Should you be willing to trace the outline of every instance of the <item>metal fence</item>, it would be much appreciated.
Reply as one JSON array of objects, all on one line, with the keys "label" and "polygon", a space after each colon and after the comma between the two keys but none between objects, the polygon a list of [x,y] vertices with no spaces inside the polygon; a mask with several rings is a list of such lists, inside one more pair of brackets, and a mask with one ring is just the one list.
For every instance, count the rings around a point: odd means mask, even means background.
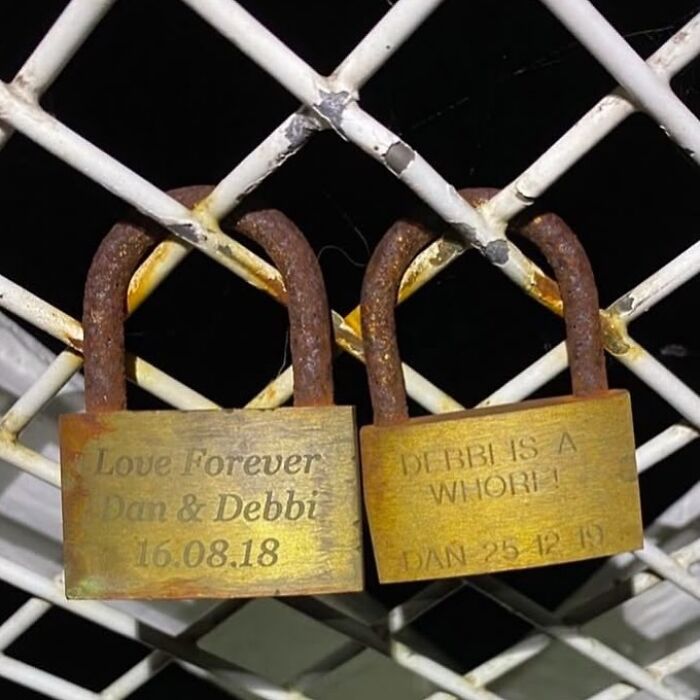
[{"label": "metal fence", "polygon": [[[170,230],[174,235],[149,256],[131,282],[128,305],[135,310],[195,247],[263,292],[274,295],[282,288],[278,271],[219,229],[218,221],[320,131],[332,130],[376,159],[464,236],[465,247],[439,239],[416,260],[404,281],[400,299],[407,298],[436,276],[471,244],[527,293],[558,313],[560,302],[540,294],[543,272],[504,236],[508,220],[537,200],[557,179],[634,112],[647,113],[696,163],[700,163],[700,122],[670,88],[670,79],[700,53],[700,14],[691,20],[645,62],[587,0],[541,0],[621,85],[597,103],[528,168],[478,211],[468,205],[430,163],[362,107],[358,91],[440,4],[440,0],[398,0],[329,77],[320,75],[233,0],[182,0],[190,8],[272,76],[302,104],[220,181],[211,195],[191,211],[43,110],[37,101],[113,5],[114,0],[71,0],[11,83],[0,83],[0,146],[17,131]],[[667,678],[700,661],[700,638],[666,652],[644,668],[581,628],[565,624],[560,617],[498,580],[483,578],[432,583],[379,619],[365,597],[317,598],[307,612],[333,611],[333,616],[318,614],[319,621],[333,625],[358,642],[357,649],[374,648],[441,689],[429,698],[503,698],[490,688],[496,680],[545,651],[553,639],[611,672],[618,681],[593,696],[598,700],[630,697],[642,689],[654,698],[677,699],[694,697]],[[125,698],[173,661],[231,693],[271,699],[314,697],[313,683],[304,689],[285,689],[240,668],[221,668],[195,642],[231,611],[230,603],[221,604],[183,633],[173,635],[145,626],[119,607],[96,602],[66,602],[60,580],[36,573],[29,565],[1,557],[0,578],[33,596],[0,626],[0,675],[55,698]],[[650,469],[697,438],[700,421],[700,397],[629,335],[630,324],[700,271],[700,243],[694,244],[603,310],[607,351],[674,408],[683,421],[668,427],[636,450],[640,471]],[[145,641],[151,647],[144,659],[98,694],[2,653],[54,606],[60,607],[126,637]],[[462,676],[398,640],[398,633],[466,585],[474,587],[535,628],[536,633]],[[0,276],[0,306],[65,343],[65,348],[31,387],[5,413],[0,423],[0,458],[59,489],[59,465],[24,445],[18,437],[55,394],[81,369],[81,323],[10,280]],[[689,570],[700,558],[700,540],[668,554],[650,542],[633,554],[643,566],[612,603],[607,595],[586,604],[592,618],[650,590],[669,584],[700,600],[700,582]],[[215,408],[216,404],[137,356],[131,366],[131,380],[177,409]],[[565,368],[568,359],[562,342],[485,399],[481,405],[517,401],[537,390]],[[409,397],[434,413],[461,409],[457,402],[410,367],[404,366]],[[289,367],[251,399],[249,407],[275,407],[287,401],[293,388]],[[333,313],[337,344],[362,361],[357,309],[345,317]]]}]

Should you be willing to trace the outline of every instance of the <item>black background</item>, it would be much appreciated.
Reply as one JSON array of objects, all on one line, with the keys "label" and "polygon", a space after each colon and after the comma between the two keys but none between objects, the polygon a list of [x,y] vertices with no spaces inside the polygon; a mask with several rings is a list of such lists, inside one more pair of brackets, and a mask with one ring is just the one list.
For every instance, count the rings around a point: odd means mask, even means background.
[{"label": "black background", "polygon": [[[606,72],[536,0],[447,0],[362,91],[362,105],[423,155],[450,182],[458,186],[505,186],[615,85]],[[219,181],[298,105],[294,98],[183,4],[172,0],[119,0],[41,101],[44,109],[162,189]],[[542,204],[564,217],[584,242],[597,275],[602,305],[606,305],[695,242],[699,210],[697,167],[644,115],[628,119],[548,191]],[[284,366],[287,359],[285,309],[195,251],[127,323],[127,347],[222,405],[243,405]],[[478,255],[470,252],[398,310],[403,359],[468,406],[477,402],[563,339],[562,321],[537,305]],[[83,279],[99,240],[127,208],[120,201],[19,134],[0,153],[0,198],[3,238],[0,273],[72,315],[80,317]],[[392,221],[416,207],[416,198],[384,168],[330,132],[321,134],[260,186],[258,193],[268,205],[281,209],[302,228],[320,257],[332,307],[344,314],[355,306],[368,255]],[[144,648],[55,609],[7,650],[9,654],[98,691],[145,654]],[[266,2],[247,0],[241,3],[321,74],[328,74],[391,6],[383,0]],[[467,590],[439,606],[415,627],[446,651],[462,671],[516,640],[528,628]],[[696,325],[698,280],[689,282],[633,325],[632,335],[691,387],[697,386],[700,345]],[[605,2],[595,3],[642,56],[648,56],[697,12],[697,2]],[[0,20],[0,79],[9,81],[66,3],[46,0],[29,0],[4,8]],[[696,445],[676,454],[642,476],[644,517],[649,523],[695,482]],[[673,409],[614,360],[608,359],[611,385],[632,390],[637,440],[641,443],[680,419]],[[510,584],[552,607],[601,563],[590,562],[506,575]],[[363,367],[346,355],[335,364],[336,403],[357,405],[360,425],[371,420]],[[171,666],[132,697],[178,696],[223,697],[219,692]],[[677,94],[698,114],[700,103],[695,68],[691,63],[672,83]],[[368,591],[390,606],[412,594],[414,586],[379,587],[368,556]],[[27,595],[0,583],[0,620],[10,614]],[[39,697],[0,679],[0,696],[19,699]],[[130,397],[134,409],[160,406],[156,400],[132,386]],[[568,379],[562,375],[537,394],[568,393]],[[465,643],[465,635],[478,624],[480,645]],[[50,348],[60,350],[57,341],[35,332]]]}]

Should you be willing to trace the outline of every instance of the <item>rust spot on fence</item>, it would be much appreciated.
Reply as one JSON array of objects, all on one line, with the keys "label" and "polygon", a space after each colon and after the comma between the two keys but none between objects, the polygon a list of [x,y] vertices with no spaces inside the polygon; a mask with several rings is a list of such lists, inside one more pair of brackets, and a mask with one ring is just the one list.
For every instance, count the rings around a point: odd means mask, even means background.
[{"label": "rust spot on fence", "polygon": [[128,310],[136,309],[143,301],[154,284],[154,277],[166,255],[168,248],[162,244],[166,241],[156,246],[152,253],[147,257],[131,279],[128,292]]},{"label": "rust spot on fence", "polygon": [[269,383],[254,399],[255,405],[258,406],[268,407],[279,406],[281,403],[280,398],[280,394],[278,389],[278,385],[274,383]]},{"label": "rust spot on fence", "polygon": [[361,324],[361,306],[359,305],[344,317],[344,321],[352,330],[360,338],[362,333]]},{"label": "rust spot on fence", "polygon": [[539,270],[535,270],[526,291],[539,302],[555,313],[561,316],[563,315],[563,305],[559,290],[557,283],[548,276],[543,274]]},{"label": "rust spot on fence", "polygon": [[84,352],[83,351],[83,340],[70,335],[65,335],[65,341],[74,349],[80,353]]},{"label": "rust spot on fence", "polygon": [[[347,317],[344,319],[337,314],[334,314],[334,332],[335,340],[339,347],[358,359],[364,362],[364,350],[361,335],[361,326],[357,330],[354,324],[348,323]],[[353,322],[361,323],[361,318],[360,307],[358,307],[348,316],[353,315]]]},{"label": "rust spot on fence", "polygon": [[245,268],[250,272],[251,276],[249,280],[255,287],[265,292],[284,305],[288,303],[288,295],[283,281],[278,277],[269,274],[267,270],[261,266],[258,266],[236,256],[234,251],[230,245],[227,244],[217,245],[217,251],[226,258]]},{"label": "rust spot on fence", "polygon": [[[430,277],[434,271],[442,269],[449,261],[463,253],[466,249],[464,242],[442,237],[438,239],[423,253],[417,256],[404,275],[399,292],[399,301],[403,301],[417,291],[426,282],[426,277]],[[426,255],[426,251],[431,251],[431,255]],[[413,225],[421,226],[414,223]]]},{"label": "rust spot on fence", "polygon": [[257,279],[254,285],[266,292],[277,301],[284,305],[288,305],[289,300],[287,290],[283,281],[278,278],[270,276],[258,268],[254,268],[253,273]]},{"label": "rust spot on fence", "polygon": [[606,348],[610,353],[619,356],[623,355],[630,359],[634,359],[642,354],[641,349],[629,338],[624,320],[615,312],[601,311],[601,322],[603,341]]}]

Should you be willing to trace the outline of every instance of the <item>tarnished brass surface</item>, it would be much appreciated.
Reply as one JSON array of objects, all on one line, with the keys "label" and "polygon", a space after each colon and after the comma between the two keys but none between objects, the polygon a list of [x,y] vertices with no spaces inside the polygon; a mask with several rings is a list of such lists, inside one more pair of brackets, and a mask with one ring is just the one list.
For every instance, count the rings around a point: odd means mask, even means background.
[{"label": "tarnished brass surface", "polygon": [[642,544],[642,530],[629,394],[616,390],[585,398],[573,396],[415,419],[386,426],[368,426],[361,429],[361,449],[365,500],[380,582],[413,581],[538,566],[602,556],[637,548]]},{"label": "tarnished brass surface", "polygon": [[271,411],[239,410],[178,412],[154,411],[74,414],[61,417],[61,462],[62,466],[66,588],[68,598],[155,598],[234,597],[361,591],[363,581],[358,473],[354,410],[350,407],[284,408]]}]

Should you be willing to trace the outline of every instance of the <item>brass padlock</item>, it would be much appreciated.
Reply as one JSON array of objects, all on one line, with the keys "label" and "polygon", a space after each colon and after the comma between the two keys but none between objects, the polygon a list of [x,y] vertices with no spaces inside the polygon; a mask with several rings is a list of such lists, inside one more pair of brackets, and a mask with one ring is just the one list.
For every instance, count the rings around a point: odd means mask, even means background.
[{"label": "brass padlock", "polygon": [[[279,268],[285,283],[294,377],[294,407],[269,410],[126,411],[124,327],[128,283],[137,264],[165,233],[144,219],[114,227],[102,243],[92,263],[86,284],[83,321],[87,413],[61,416],[60,429],[66,595],[70,598],[205,598],[347,592],[363,589],[359,480],[354,407],[333,406],[330,317],[324,284],[316,257],[300,231],[279,212],[267,210],[245,214],[235,219],[235,229],[259,243]],[[171,195],[191,207],[212,189],[197,187],[174,191]]]},{"label": "brass padlock", "polygon": [[[365,502],[380,582],[423,580],[530,567],[591,558],[639,548],[643,537],[629,393],[621,390],[608,390],[596,288],[588,258],[576,237],[560,218],[548,213],[537,217],[516,229],[538,245],[556,274],[565,311],[568,350],[574,395],[409,419],[393,312],[402,276],[411,261],[435,236],[418,223],[398,222],[384,235],[368,266],[362,288],[362,330],[375,425],[362,427],[360,439]],[[461,193],[475,205],[492,195],[495,190],[468,190]]]}]

